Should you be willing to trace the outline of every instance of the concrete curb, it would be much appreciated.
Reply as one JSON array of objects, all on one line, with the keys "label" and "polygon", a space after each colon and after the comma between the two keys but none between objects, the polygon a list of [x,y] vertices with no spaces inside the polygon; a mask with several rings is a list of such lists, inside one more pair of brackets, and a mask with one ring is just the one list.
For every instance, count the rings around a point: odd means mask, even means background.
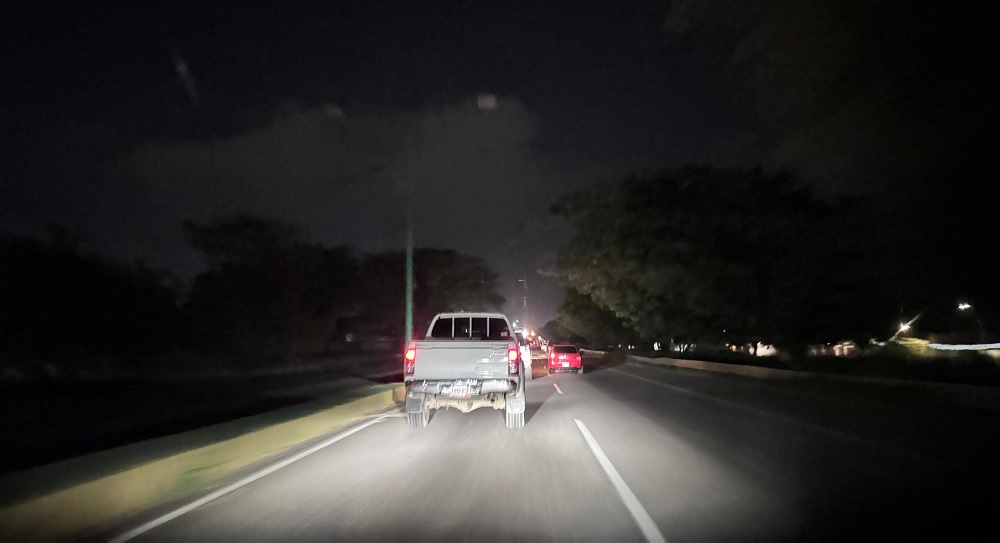
[{"label": "concrete curb", "polygon": [[660,358],[651,358],[628,354],[627,360],[648,364],[738,375],[762,379],[813,379],[886,386],[907,387],[920,389],[946,397],[953,404],[974,408],[1000,412],[1000,389],[994,387],[917,381],[896,379],[838,375],[778,369],[684,359]]},{"label": "concrete curb", "polygon": [[[382,410],[402,401],[405,391],[403,385],[395,385],[375,393],[338,405],[317,410],[294,419],[272,424],[208,445],[167,454],[142,464],[126,467],[114,473],[75,483],[19,502],[6,505],[0,510],[0,541],[47,540],[68,538],[128,513],[181,494],[193,488],[295,445],[322,435],[363,415]],[[31,478],[19,473],[0,481],[0,485],[23,484]],[[56,467],[38,467],[31,476],[44,480],[47,470]]]},{"label": "concrete curb", "polygon": [[731,364],[685,359],[661,358],[651,358],[628,354],[627,359],[645,363],[720,373],[724,373],[759,378],[808,378],[817,375],[813,373],[790,370],[782,370],[755,366]]}]

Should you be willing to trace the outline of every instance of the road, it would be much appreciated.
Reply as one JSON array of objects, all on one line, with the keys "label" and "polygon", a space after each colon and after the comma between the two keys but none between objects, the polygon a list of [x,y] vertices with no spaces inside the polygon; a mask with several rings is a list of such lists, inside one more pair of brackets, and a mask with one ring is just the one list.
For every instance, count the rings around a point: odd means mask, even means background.
[{"label": "road", "polygon": [[[527,425],[519,432],[505,429],[502,412],[481,409],[470,414],[438,410],[425,430],[411,430],[397,412],[372,419],[332,444],[141,534],[133,541],[340,541],[349,540],[508,541],[692,541],[873,540],[941,537],[964,541],[991,523],[997,510],[997,438],[1000,422],[995,415],[934,404],[910,394],[855,384],[773,382],[586,357],[587,373],[547,376],[538,369],[528,388]],[[162,507],[125,522],[113,536],[170,512]]]}]

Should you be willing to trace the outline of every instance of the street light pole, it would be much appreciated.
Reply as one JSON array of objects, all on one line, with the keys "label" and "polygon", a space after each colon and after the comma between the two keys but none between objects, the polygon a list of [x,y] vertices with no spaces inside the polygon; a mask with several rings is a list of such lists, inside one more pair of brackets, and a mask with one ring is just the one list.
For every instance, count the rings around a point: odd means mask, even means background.
[{"label": "street light pole", "polygon": [[528,306],[527,302],[528,292],[528,286],[526,277],[521,279],[517,279],[517,281],[523,283],[524,290],[523,303],[523,315],[524,325],[527,326],[529,321],[528,316]]},{"label": "street light pole", "polygon": [[[413,216],[413,203],[414,187],[412,179],[407,179],[401,183],[406,201],[407,211],[405,267],[405,309],[404,326],[405,342],[408,343],[413,337]],[[391,157],[391,148],[381,137],[367,133],[356,126],[337,107],[335,114],[336,118],[347,128],[355,132],[360,136],[359,141],[366,142],[371,149],[381,150],[384,157]],[[399,180],[393,177],[393,181],[399,184]]]},{"label": "street light pole", "polygon": [[405,321],[404,328],[405,340],[407,343],[412,340],[413,336],[413,209],[412,198],[408,197],[407,208],[406,262],[405,263]]}]

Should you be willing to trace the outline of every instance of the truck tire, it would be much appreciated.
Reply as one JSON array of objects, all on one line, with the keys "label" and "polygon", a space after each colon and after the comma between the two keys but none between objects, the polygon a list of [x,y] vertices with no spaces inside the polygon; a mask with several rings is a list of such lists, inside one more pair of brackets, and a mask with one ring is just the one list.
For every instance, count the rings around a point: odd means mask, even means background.
[{"label": "truck tire", "polygon": [[505,411],[506,417],[506,424],[507,428],[514,429],[519,429],[524,427],[524,412],[515,414]]},{"label": "truck tire", "polygon": [[415,412],[407,412],[407,418],[409,426],[413,428],[420,429],[425,428],[429,422],[430,414],[430,410],[425,400],[420,410]]}]

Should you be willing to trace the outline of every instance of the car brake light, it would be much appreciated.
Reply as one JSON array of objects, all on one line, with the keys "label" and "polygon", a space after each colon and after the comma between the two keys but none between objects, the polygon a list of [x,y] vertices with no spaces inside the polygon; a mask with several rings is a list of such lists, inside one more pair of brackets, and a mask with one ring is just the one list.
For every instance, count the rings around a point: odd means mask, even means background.
[{"label": "car brake light", "polygon": [[516,349],[512,348],[508,350],[508,361],[516,361],[519,355],[519,351]]},{"label": "car brake light", "polygon": [[416,353],[415,348],[409,348],[405,351],[404,358],[404,375],[410,375],[414,374],[415,366],[415,361]]}]

